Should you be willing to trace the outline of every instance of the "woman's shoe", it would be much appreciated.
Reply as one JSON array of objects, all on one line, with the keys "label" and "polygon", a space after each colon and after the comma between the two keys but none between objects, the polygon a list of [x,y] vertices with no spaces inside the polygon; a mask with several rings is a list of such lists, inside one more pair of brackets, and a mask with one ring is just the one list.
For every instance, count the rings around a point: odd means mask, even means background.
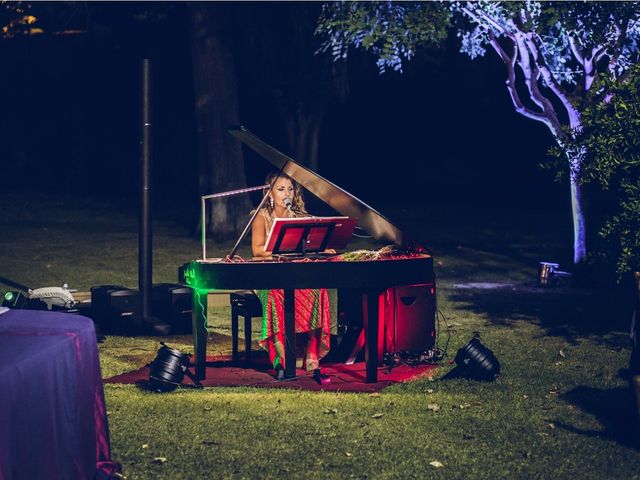
[{"label": "woman's shoe", "polygon": [[275,379],[279,381],[283,380],[285,379],[285,375],[284,368],[281,366],[283,365],[277,365],[275,368]]},{"label": "woman's shoe", "polygon": [[319,368],[313,370],[313,378],[319,385],[329,384],[331,381],[329,376],[325,374],[323,374],[321,369]]}]

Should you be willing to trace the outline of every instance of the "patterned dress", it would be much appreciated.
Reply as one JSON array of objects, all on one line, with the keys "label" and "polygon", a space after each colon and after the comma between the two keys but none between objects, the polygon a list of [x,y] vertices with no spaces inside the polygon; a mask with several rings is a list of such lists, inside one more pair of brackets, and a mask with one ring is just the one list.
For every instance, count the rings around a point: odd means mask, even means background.
[{"label": "patterned dress", "polygon": [[[328,353],[330,348],[331,320],[331,313],[328,290],[324,289],[300,289],[295,291],[295,333],[308,333],[308,339],[305,357],[305,368],[310,371],[319,367],[319,360]],[[261,300],[263,311],[263,317],[261,333],[259,344],[268,350],[271,363],[275,367],[279,365],[285,368],[285,337],[284,314],[284,290],[257,290],[256,293]],[[273,220],[264,208],[261,213],[265,216],[265,226],[268,234],[272,224]],[[295,338],[289,340],[295,343]]]}]

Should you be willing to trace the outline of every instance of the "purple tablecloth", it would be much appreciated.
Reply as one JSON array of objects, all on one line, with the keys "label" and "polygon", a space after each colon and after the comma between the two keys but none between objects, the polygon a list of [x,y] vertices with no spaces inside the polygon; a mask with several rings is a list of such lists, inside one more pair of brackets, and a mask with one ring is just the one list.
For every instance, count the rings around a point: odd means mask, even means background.
[{"label": "purple tablecloth", "polygon": [[69,479],[93,479],[102,465],[110,463],[110,442],[95,332],[92,320],[82,316],[56,312],[21,310],[13,310],[0,315],[0,480]]}]

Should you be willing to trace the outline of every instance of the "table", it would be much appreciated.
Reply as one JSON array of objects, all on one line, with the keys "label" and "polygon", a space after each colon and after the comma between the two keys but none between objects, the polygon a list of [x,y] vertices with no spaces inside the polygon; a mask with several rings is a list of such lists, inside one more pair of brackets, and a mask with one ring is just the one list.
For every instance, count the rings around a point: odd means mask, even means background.
[{"label": "table", "polygon": [[11,310],[0,315],[0,480],[65,479],[93,479],[99,470],[104,470],[110,463],[110,440],[95,332],[92,320],[83,316],[59,312],[27,310]]}]

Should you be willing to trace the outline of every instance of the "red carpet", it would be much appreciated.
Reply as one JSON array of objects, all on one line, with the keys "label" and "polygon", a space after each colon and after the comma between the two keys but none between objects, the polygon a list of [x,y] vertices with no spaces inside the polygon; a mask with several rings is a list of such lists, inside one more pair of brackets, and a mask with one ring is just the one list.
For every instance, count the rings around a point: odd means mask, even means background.
[{"label": "red carpet", "polygon": [[[372,392],[379,391],[392,384],[404,382],[433,374],[436,365],[424,365],[412,366],[402,365],[390,369],[386,367],[380,368],[378,372],[378,382],[374,384],[365,384],[366,372],[366,367],[364,362],[347,365],[340,363],[330,363],[322,364],[323,372],[329,376],[331,381],[327,384],[320,385],[304,370],[298,369],[296,378],[291,380],[277,381],[273,378],[274,373],[264,355],[256,354],[249,367],[231,365],[230,356],[207,357],[206,379],[201,383],[206,387],[225,387],[244,386],[309,390],[356,392]],[[105,379],[104,383],[115,383],[136,384],[144,388],[149,378],[149,365],[137,370]],[[186,386],[194,384],[186,375],[182,384]]]}]

